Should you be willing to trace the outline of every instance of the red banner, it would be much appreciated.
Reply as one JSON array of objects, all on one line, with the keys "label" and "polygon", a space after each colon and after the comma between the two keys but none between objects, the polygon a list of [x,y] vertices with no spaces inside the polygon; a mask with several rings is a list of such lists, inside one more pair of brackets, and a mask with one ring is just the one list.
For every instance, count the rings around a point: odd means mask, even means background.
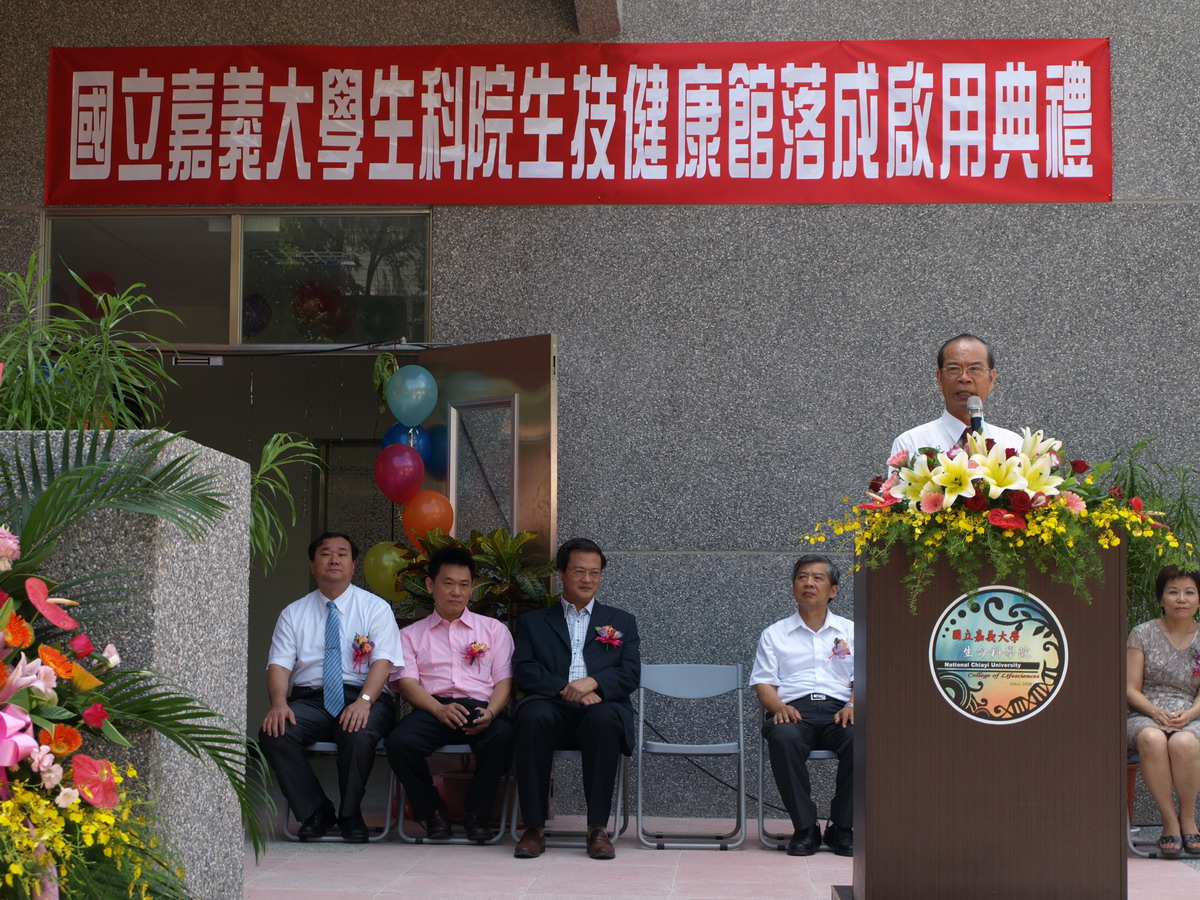
[{"label": "red banner", "polygon": [[1107,39],[673,44],[582,44],[379,47],[288,46],[52,49],[50,69],[45,196],[46,205],[581,203],[798,203],[1103,201],[1111,199],[1112,168],[1109,47]]}]

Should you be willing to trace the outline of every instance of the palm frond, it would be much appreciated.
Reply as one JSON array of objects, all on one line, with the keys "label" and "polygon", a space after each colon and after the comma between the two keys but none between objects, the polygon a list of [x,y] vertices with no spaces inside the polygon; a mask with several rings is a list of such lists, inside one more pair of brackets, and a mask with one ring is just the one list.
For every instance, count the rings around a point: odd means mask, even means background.
[{"label": "palm frond", "polygon": [[108,509],[142,513],[166,519],[195,539],[204,535],[228,508],[212,486],[217,473],[195,471],[196,450],[169,458],[166,452],[178,437],[158,430],[138,438],[122,451],[113,451],[113,433],[62,431],[30,435],[27,455],[18,451],[12,461],[0,456],[0,518],[21,535],[24,569],[44,561],[63,532],[82,517],[95,510]]},{"label": "palm frond", "polygon": [[110,715],[124,724],[139,723],[158,732],[197,759],[209,759],[228,780],[238,799],[242,820],[257,856],[265,850],[267,838],[264,816],[274,808],[266,788],[269,782],[264,758],[256,743],[247,741],[245,735],[219,723],[226,721],[220,714],[172,686],[162,683],[155,673],[137,670],[124,670],[107,674],[104,686],[96,691]]}]

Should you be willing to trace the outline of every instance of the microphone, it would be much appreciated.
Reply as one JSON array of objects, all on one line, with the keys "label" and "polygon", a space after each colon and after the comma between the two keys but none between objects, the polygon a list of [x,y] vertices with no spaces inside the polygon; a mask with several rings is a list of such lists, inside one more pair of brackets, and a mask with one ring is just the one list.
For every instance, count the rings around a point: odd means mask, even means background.
[{"label": "microphone", "polygon": [[970,396],[967,401],[967,409],[970,416],[970,428],[974,433],[982,435],[983,431],[983,403],[980,397],[976,396]]}]

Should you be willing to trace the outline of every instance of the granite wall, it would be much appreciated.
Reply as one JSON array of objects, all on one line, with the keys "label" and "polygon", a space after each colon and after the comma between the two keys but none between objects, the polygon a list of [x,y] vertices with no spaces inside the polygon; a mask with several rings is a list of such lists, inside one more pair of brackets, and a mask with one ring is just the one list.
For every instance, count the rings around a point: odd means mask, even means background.
[{"label": "granite wall", "polygon": [[[1194,320],[1199,307],[1200,96],[1194,91],[1198,0],[1081,0],[1073,3],[858,0],[643,0],[623,6],[621,42],[1109,37],[1113,62],[1114,202],[1088,205],[604,206],[464,206],[433,209],[433,338],[458,343],[549,332],[559,335],[559,534],[592,536],[612,553],[603,596],[641,616],[646,661],[705,660],[748,663],[760,627],[790,612],[787,575],[800,533],[838,511],[880,470],[893,435],[938,413],[933,354],[942,338],[972,330],[994,341],[1000,373],[988,416],[1010,427],[1037,425],[1066,440],[1072,455],[1099,459],[1150,435],[1161,457],[1200,465],[1190,422],[1196,412]],[[578,41],[571,0],[364,0],[336,18],[314,0],[285,0],[272,6],[143,0],[101,5],[9,0],[17,8],[0,40],[6,58],[22,62],[0,71],[5,127],[0,136],[0,261],[18,266],[39,236],[46,52],[51,45],[283,43],[379,44]],[[691,775],[679,778],[680,803],[715,806],[721,788]]]},{"label": "granite wall", "polygon": [[[75,613],[99,648],[113,642],[121,657],[121,667],[153,670],[188,695],[197,698],[222,715],[225,726],[237,730],[245,717],[249,544],[249,468],[244,462],[180,438],[164,452],[163,461],[194,452],[193,471],[215,473],[213,486],[230,508],[221,522],[202,540],[192,540],[175,525],[145,514],[105,511],[91,514],[67,531],[47,565],[47,573],[60,582],[122,569],[129,571],[102,583],[125,587],[129,601],[89,609],[85,602]],[[179,852],[191,894],[198,900],[225,900],[242,896],[244,845],[238,802],[225,777],[210,763],[199,761],[157,733],[131,736],[134,746],[132,761],[157,800],[156,817],[166,828],[172,846]],[[0,453],[9,459],[15,452],[29,458],[29,433],[0,432]],[[143,432],[126,432],[119,434],[113,451],[117,454]]]}]

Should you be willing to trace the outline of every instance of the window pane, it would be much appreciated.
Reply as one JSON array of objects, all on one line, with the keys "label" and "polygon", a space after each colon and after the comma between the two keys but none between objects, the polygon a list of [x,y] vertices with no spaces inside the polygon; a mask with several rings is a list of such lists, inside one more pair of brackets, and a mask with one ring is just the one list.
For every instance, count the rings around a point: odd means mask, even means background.
[{"label": "window pane", "polygon": [[383,216],[246,216],[244,220],[242,343],[277,344],[339,343],[348,344],[402,340],[417,342],[428,340],[428,217],[426,213]]},{"label": "window pane", "polygon": [[50,299],[92,312],[95,304],[70,276],[68,267],[84,279],[94,291],[105,293],[121,292],[136,282],[145,284],[143,292],[151,296],[159,307],[171,310],[180,317],[181,323],[162,315],[136,320],[134,326],[178,344],[227,344],[229,340],[230,270],[231,261],[229,217],[165,216],[50,217],[49,221],[51,270]]}]

